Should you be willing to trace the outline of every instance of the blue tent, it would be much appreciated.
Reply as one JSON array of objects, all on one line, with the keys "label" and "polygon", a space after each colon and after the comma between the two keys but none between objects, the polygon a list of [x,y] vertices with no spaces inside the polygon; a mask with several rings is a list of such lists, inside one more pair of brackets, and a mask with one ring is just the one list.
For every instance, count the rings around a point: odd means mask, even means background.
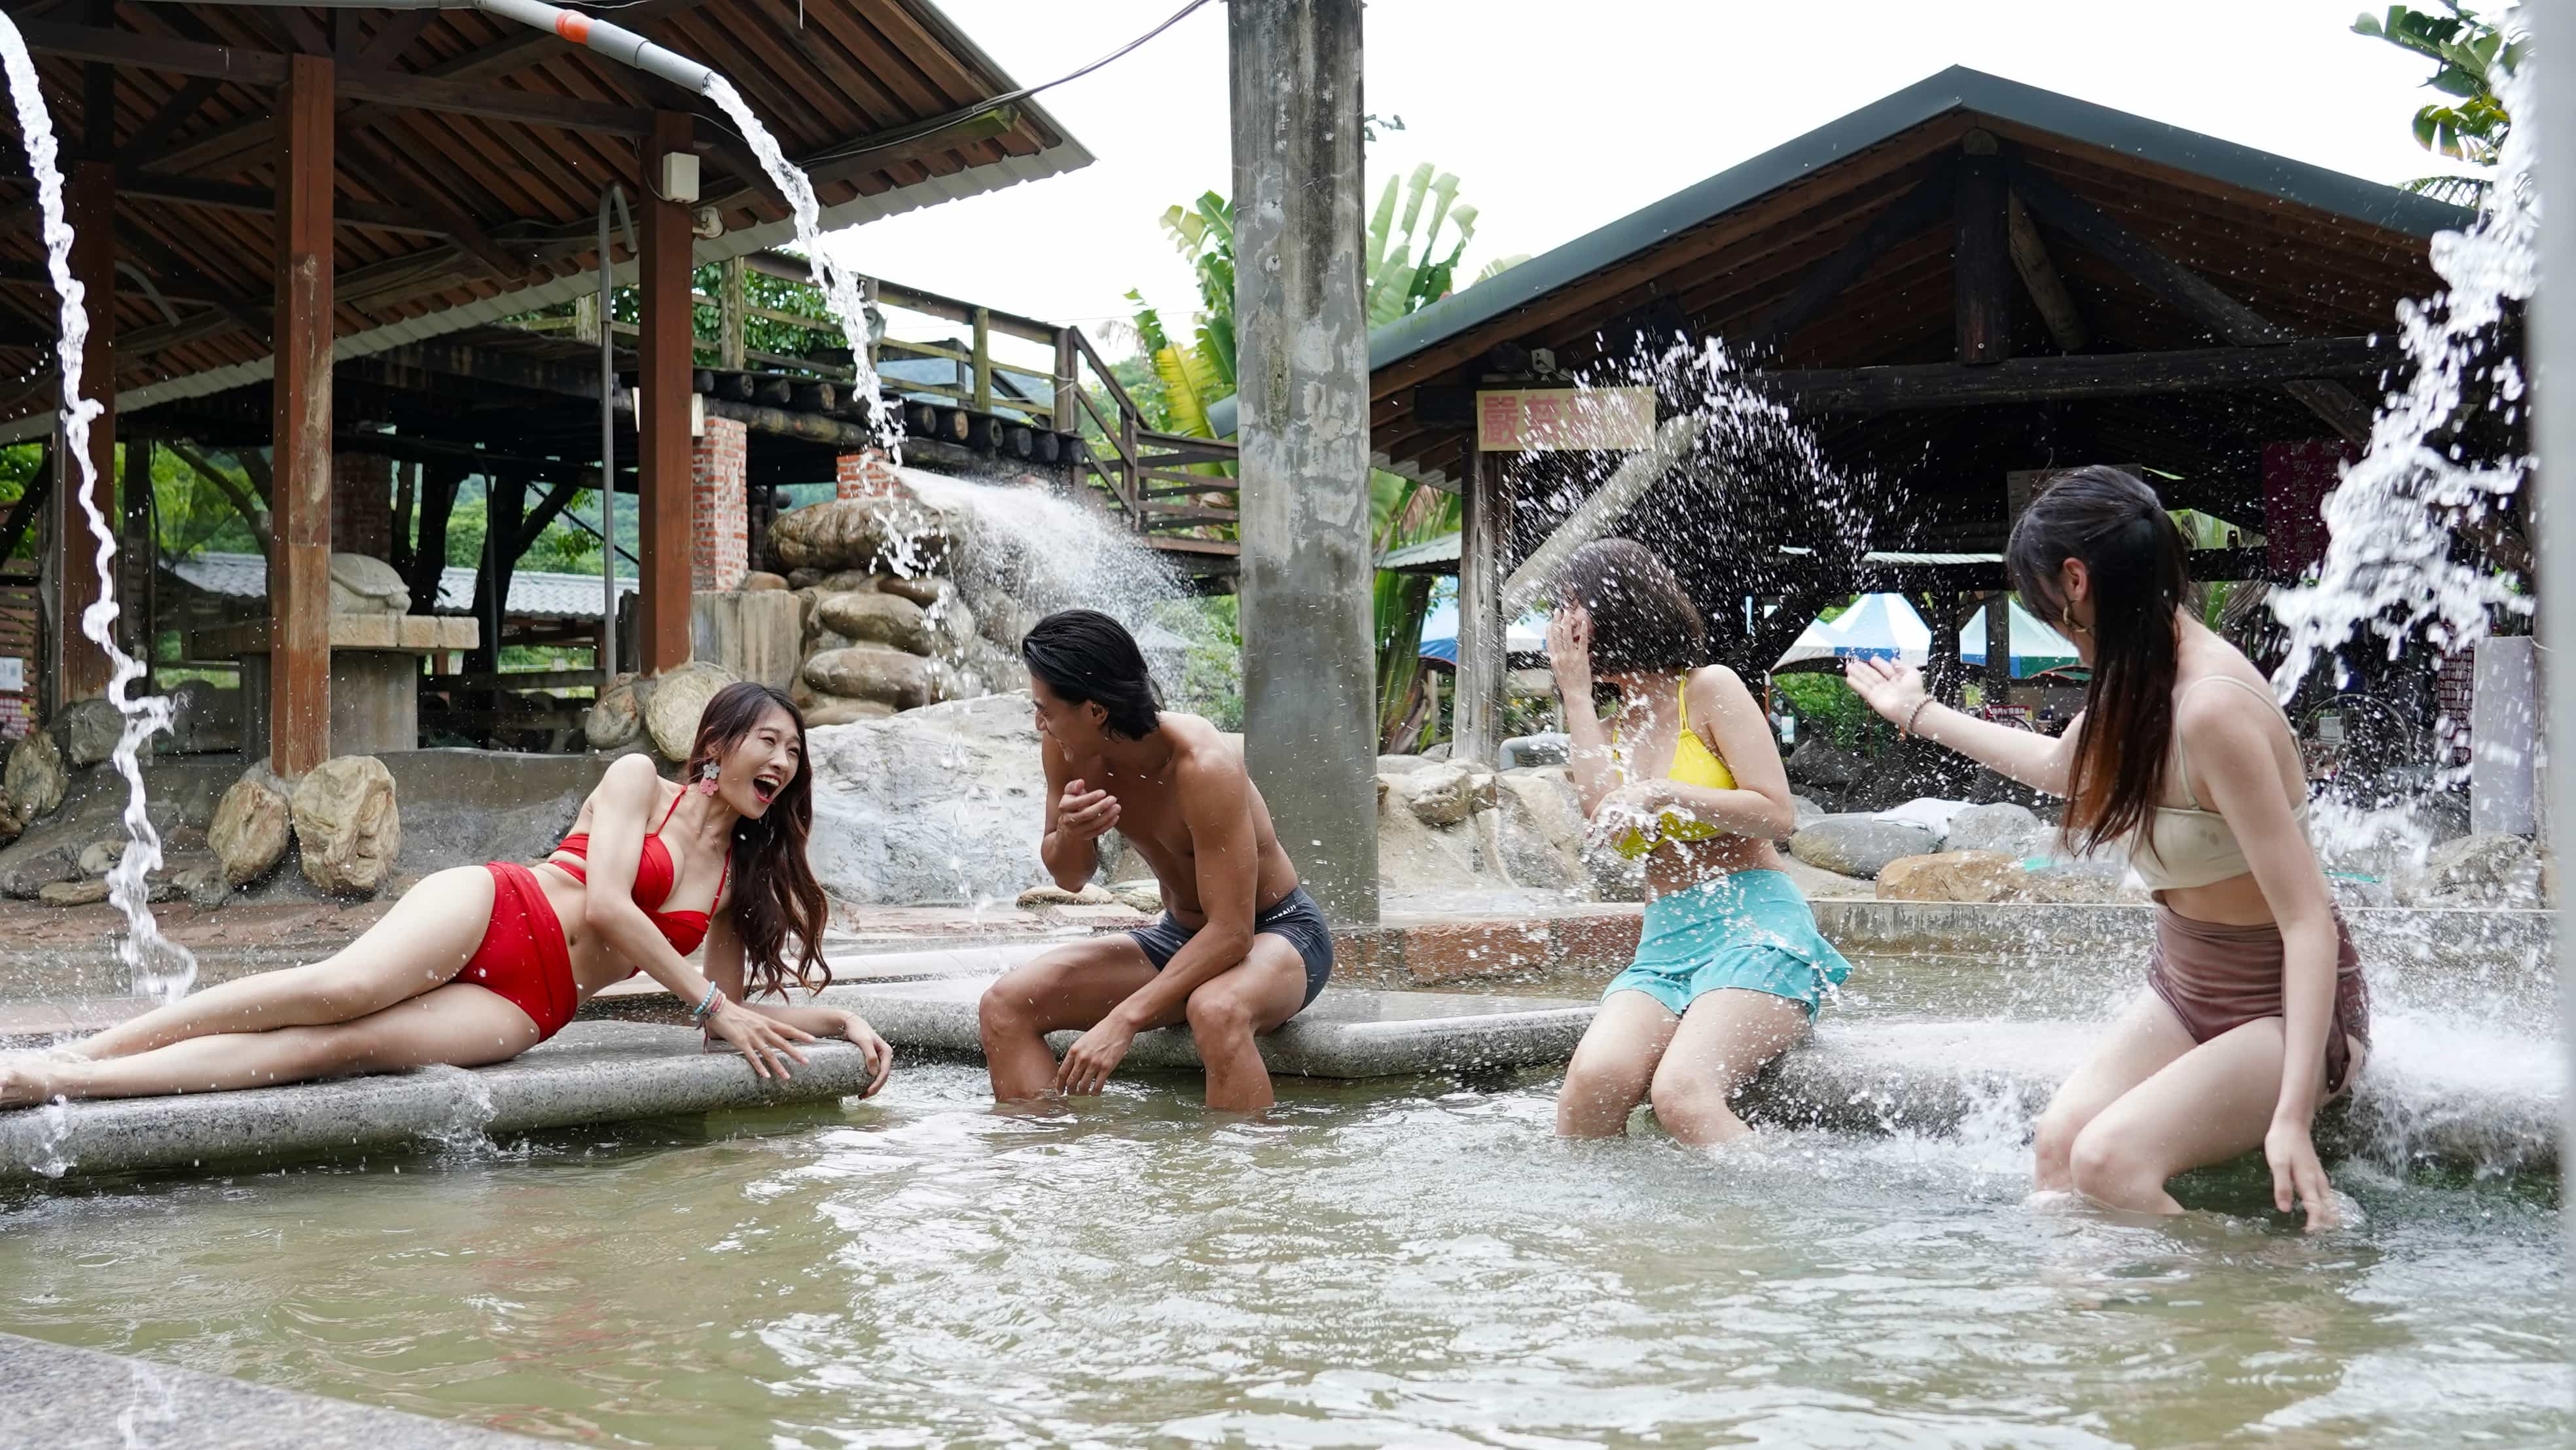
[{"label": "blue tent", "polygon": [[[1424,620],[1419,651],[1421,657],[1455,665],[1457,661],[1459,615],[1454,595],[1433,607]],[[1546,646],[1547,615],[1533,610],[1507,629],[1506,648],[1508,654],[1543,654]]]},{"label": "blue tent", "polygon": [[[2012,677],[2025,679],[2044,670],[2078,663],[2074,646],[2060,634],[2028,613],[2015,599],[2010,604],[2009,620]],[[1963,629],[1960,638],[1962,662],[1972,666],[1983,666],[1987,661],[1986,611],[1982,606]]]}]

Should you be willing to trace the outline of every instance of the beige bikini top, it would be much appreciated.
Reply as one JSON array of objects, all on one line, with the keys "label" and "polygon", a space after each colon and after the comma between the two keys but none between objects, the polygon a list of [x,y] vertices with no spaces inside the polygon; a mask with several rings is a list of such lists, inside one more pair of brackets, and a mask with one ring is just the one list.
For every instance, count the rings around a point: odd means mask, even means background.
[{"label": "beige bikini top", "polygon": [[[2205,676],[2185,688],[2176,699],[2175,771],[2188,805],[2156,807],[2146,831],[2147,840],[2131,851],[2131,865],[2147,888],[2158,891],[2199,887],[2247,874],[2252,868],[2234,832],[2218,812],[2202,808],[2191,785],[2187,751],[2183,744],[2179,723],[2182,702],[2201,685],[2221,682],[2254,693],[2278,714],[2281,706],[2269,692],[2250,682],[2228,675]],[[2308,823],[2309,803],[2303,798],[2293,810],[2304,835]]]}]

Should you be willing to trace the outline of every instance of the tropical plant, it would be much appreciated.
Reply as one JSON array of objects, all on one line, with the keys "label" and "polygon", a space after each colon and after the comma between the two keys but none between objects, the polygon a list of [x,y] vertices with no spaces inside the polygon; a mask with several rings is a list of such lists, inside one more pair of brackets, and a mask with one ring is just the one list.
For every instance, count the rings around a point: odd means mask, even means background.
[{"label": "tropical plant", "polygon": [[[1171,432],[1214,438],[1209,409],[1236,391],[1234,209],[1226,198],[1211,190],[1189,206],[1173,205],[1160,218],[1165,233],[1192,268],[1200,305],[1184,342],[1137,290],[1130,292],[1139,340],[1160,382]],[[1476,209],[1457,202],[1458,178],[1422,163],[1401,177],[1389,177],[1369,220],[1364,257],[1364,306],[1371,328],[1392,322],[1448,295],[1475,229]],[[1420,629],[1429,608],[1432,578],[1380,573],[1373,586],[1374,637],[1377,644],[1381,742],[1389,750],[1417,742],[1395,740],[1418,696]],[[1459,500],[1383,471],[1371,472],[1371,536],[1380,552],[1458,529]],[[1482,281],[1524,259],[1517,255],[1488,263],[1475,280]],[[1221,465],[1202,465],[1200,472],[1231,472]]]},{"label": "tropical plant", "polygon": [[[2495,91],[2497,79],[2517,67],[2528,38],[2508,32],[2504,23],[2486,20],[2456,0],[2439,0],[2447,15],[2393,4],[2382,17],[2363,13],[2351,27],[2355,33],[2383,40],[2438,64],[2425,85],[2453,99],[2419,107],[2412,124],[2417,141],[2427,150],[2480,167],[2494,167],[2511,124],[2511,116]],[[2407,182],[2407,188],[2464,206],[2482,203],[2492,183],[2479,177],[2437,174]]]}]

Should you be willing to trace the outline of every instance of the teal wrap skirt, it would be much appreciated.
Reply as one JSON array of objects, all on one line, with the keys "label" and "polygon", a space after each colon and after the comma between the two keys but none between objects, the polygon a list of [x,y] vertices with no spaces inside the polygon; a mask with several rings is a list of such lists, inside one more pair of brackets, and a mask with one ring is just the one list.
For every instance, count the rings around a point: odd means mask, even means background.
[{"label": "teal wrap skirt", "polygon": [[1772,869],[1725,874],[1647,903],[1635,961],[1608,985],[1603,996],[1622,991],[1641,991],[1680,1016],[1700,994],[1726,988],[1757,991],[1799,1002],[1813,1018],[1824,996],[1847,978],[1851,964],[1820,935],[1806,897],[1784,873]]}]

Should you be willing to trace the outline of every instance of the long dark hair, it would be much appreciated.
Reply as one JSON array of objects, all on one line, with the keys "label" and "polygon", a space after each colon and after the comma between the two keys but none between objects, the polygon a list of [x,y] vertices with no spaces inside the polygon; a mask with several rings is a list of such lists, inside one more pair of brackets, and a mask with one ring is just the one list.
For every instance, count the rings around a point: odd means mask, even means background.
[{"label": "long dark hair", "polygon": [[1631,539],[1595,540],[1576,549],[1566,560],[1556,584],[1558,595],[1581,605],[1593,618],[1592,667],[1599,672],[1686,670],[1707,663],[1706,625],[1703,617],[1669,566],[1649,548]]},{"label": "long dark hair", "polygon": [[2077,558],[2087,567],[2094,610],[2092,668],[2085,699],[2086,718],[2070,769],[2068,827],[2089,851],[2126,834],[2141,831],[2164,796],[2174,725],[2173,697],[2178,675],[2179,612],[2189,593],[2185,541],[2150,486],[2117,467],[2091,466],[2058,474],[2032,502],[2013,529],[2005,558],[2011,581],[2035,616],[2063,631],[2069,628],[2060,565]]},{"label": "long dark hair", "polygon": [[[814,994],[830,982],[819,949],[828,921],[828,902],[806,859],[812,819],[811,760],[804,757],[805,721],[785,693],[755,682],[739,682],[721,688],[705,706],[681,779],[694,782],[703,764],[720,759],[753,731],[772,708],[785,712],[795,727],[800,748],[799,767],[759,821],[746,820],[737,827],[731,847],[735,921],[745,950],[745,996],[786,996],[790,980]],[[798,939],[794,968],[788,966],[786,940],[791,933]]]},{"label": "long dark hair", "polygon": [[1020,647],[1025,665],[1059,697],[1070,704],[1097,703],[1104,707],[1106,730],[1114,736],[1138,740],[1157,729],[1162,702],[1141,649],[1124,626],[1107,614],[1087,609],[1066,609],[1046,616],[1027,632]]}]

